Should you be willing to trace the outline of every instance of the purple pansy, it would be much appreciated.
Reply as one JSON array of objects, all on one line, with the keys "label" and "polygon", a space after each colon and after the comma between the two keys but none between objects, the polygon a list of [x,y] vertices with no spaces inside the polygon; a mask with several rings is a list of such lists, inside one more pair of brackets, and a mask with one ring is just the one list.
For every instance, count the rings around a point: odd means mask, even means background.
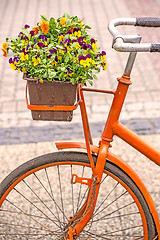
[{"label": "purple pansy", "polygon": [[30,31],[31,37],[34,36],[35,31],[31,30],[33,31]]},{"label": "purple pansy", "polygon": [[70,29],[69,31],[65,33],[65,35],[69,34],[73,34],[72,33]]},{"label": "purple pansy", "polygon": [[39,42],[38,45],[40,48],[44,47],[45,45],[41,42]]},{"label": "purple pansy", "polygon": [[23,27],[26,29],[30,28],[31,27],[27,24]]},{"label": "purple pansy", "polygon": [[72,43],[77,42],[74,38],[72,41]]},{"label": "purple pansy", "polygon": [[67,54],[67,47],[64,47],[63,51],[64,50]]},{"label": "purple pansy", "polygon": [[15,63],[14,62],[11,57],[9,60],[10,65],[11,63]]},{"label": "purple pansy", "polygon": [[43,35],[40,35],[39,38],[40,39],[44,40],[42,41],[47,41],[47,37]]},{"label": "purple pansy", "polygon": [[66,39],[65,42],[66,44],[70,44],[70,39]]},{"label": "purple pansy", "polygon": [[79,56],[78,60],[79,58],[79,61],[87,59],[84,57],[86,56],[80,55],[82,56]]},{"label": "purple pansy", "polygon": [[29,43],[26,48],[26,50],[28,50],[30,46]]},{"label": "purple pansy", "polygon": [[18,36],[19,37],[24,34],[21,32],[20,32]]},{"label": "purple pansy", "polygon": [[83,38],[82,36],[78,38],[77,41],[80,42],[84,39]]},{"label": "purple pansy", "polygon": [[85,45],[88,46],[86,47],[92,49],[92,46],[89,44]]},{"label": "purple pansy", "polygon": [[79,28],[74,28],[73,31],[73,33],[77,31],[77,32],[81,29]]},{"label": "purple pansy", "polygon": [[55,54],[58,52],[57,51],[54,47],[53,49],[51,49],[48,51],[52,54],[56,53]]},{"label": "purple pansy", "polygon": [[107,54],[106,53],[105,51],[104,51],[103,50],[101,54],[102,56]]},{"label": "purple pansy", "polygon": [[91,38],[90,40],[91,44],[95,43],[95,39]]},{"label": "purple pansy", "polygon": [[92,57],[88,54],[87,53],[86,58],[90,58]]},{"label": "purple pansy", "polygon": [[18,56],[15,56],[14,59],[14,61],[18,63],[20,59]]}]

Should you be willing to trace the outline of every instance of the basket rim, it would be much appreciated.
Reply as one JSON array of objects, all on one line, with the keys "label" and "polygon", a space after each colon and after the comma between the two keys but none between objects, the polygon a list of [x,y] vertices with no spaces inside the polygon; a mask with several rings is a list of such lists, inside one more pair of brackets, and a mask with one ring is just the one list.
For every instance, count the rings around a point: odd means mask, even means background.
[{"label": "basket rim", "polygon": [[[81,83],[77,83],[73,84],[69,81],[65,81],[55,80],[51,81],[47,80],[43,80],[44,83],[55,83],[53,82],[59,83],[70,84],[74,86],[79,84]],[[28,78],[25,73],[22,78],[24,80],[32,82],[37,82],[37,79],[32,78]]]}]

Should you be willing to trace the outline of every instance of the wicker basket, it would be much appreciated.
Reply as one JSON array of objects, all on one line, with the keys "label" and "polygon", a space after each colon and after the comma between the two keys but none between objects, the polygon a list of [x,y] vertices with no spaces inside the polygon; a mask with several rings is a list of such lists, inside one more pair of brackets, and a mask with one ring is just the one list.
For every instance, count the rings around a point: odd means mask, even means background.
[{"label": "wicker basket", "polygon": [[[27,106],[31,111],[33,120],[37,120],[58,121],[71,121],[73,117],[73,110],[76,109],[76,105],[74,105],[76,101],[77,86],[79,86],[77,84],[73,85],[69,82],[53,81],[54,82],[45,81],[42,83],[37,83],[37,80],[24,77],[25,80],[27,80],[26,93]],[[30,104],[28,103],[27,96],[27,91],[28,89]]]}]

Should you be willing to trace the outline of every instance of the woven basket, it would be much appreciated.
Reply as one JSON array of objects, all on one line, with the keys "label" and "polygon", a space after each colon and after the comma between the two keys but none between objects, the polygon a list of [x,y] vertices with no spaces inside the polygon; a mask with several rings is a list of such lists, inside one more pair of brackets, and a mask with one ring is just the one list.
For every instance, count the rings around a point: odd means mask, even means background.
[{"label": "woven basket", "polygon": [[[45,81],[42,83],[37,83],[37,80],[24,77],[25,80],[27,80],[26,93],[27,106],[31,111],[33,120],[37,120],[58,121],[71,121],[73,117],[73,112],[77,107],[78,106],[74,105],[76,101],[76,96],[78,84],[73,85],[69,82],[53,81],[54,82]],[[28,103],[27,96],[27,92],[28,90],[30,104]]]}]

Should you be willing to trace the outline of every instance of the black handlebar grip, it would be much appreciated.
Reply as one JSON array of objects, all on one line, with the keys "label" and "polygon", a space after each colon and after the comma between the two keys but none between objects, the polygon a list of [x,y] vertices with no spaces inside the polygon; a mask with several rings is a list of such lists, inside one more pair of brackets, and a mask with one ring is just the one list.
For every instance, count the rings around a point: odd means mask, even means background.
[{"label": "black handlebar grip", "polygon": [[145,17],[143,18],[136,18],[136,21],[135,26],[151,27],[160,27],[160,18]]},{"label": "black handlebar grip", "polygon": [[158,44],[151,44],[151,47],[150,52],[160,52],[160,43],[156,43]]}]

